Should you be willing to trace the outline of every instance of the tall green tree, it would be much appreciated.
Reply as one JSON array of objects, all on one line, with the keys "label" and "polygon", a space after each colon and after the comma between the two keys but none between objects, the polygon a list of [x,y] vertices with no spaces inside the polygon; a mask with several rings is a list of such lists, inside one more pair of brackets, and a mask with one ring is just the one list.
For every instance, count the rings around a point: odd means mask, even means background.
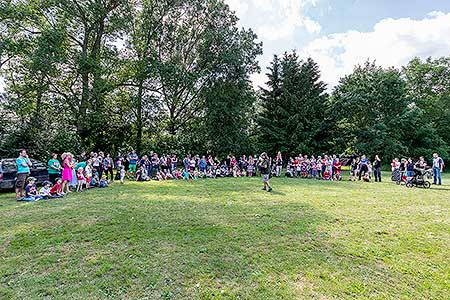
[{"label": "tall green tree", "polygon": [[368,61],[365,65],[356,67],[353,73],[343,78],[335,89],[330,100],[332,114],[336,116],[333,136],[337,136],[336,143],[340,150],[349,154],[355,153],[371,155],[378,154],[388,159],[398,156],[410,156],[431,155],[433,150],[441,147],[443,142],[429,122],[424,117],[425,110],[415,105],[414,99],[408,98],[407,85],[400,71],[392,68],[384,69]]},{"label": "tall green tree", "polygon": [[189,1],[142,1],[141,9],[134,14],[133,28],[128,45],[131,55],[129,56],[131,69],[124,73],[130,76],[124,86],[133,87],[136,122],[136,143],[139,149],[142,143],[143,131],[152,129],[163,137],[166,133],[172,135],[186,134],[186,128],[192,128],[192,124],[205,115],[205,93],[215,87],[217,81],[228,76],[239,76],[246,80],[249,74],[257,70],[256,56],[261,53],[261,45],[255,42],[256,37],[252,30],[237,29],[237,18],[222,1],[204,0],[195,2]]},{"label": "tall green tree", "polygon": [[[403,68],[403,73],[405,77],[407,86],[407,93],[411,103],[421,109],[422,113],[420,123],[430,126],[429,131],[434,131],[443,141],[442,146],[435,150],[448,159],[450,152],[450,57],[435,59],[428,58],[425,62],[415,57],[408,65]],[[436,145],[436,140],[431,142]],[[429,138],[434,137],[426,134]],[[421,125],[419,129],[424,128]]]},{"label": "tall green tree", "polygon": [[229,68],[243,68],[248,69],[252,72],[257,70],[256,56],[261,53],[261,45],[256,43],[256,35],[250,30],[238,29],[237,24],[238,20],[235,15],[223,1],[215,0],[183,1],[180,9],[170,11],[163,23],[157,44],[158,62],[157,69],[162,103],[164,108],[167,127],[166,129],[170,134],[174,134],[185,125],[194,119],[203,115],[204,102],[202,100],[201,94],[213,84],[217,78],[223,78],[228,72]]},{"label": "tall green tree", "polygon": [[234,80],[226,79],[217,81],[205,95],[206,101],[205,125],[207,129],[209,145],[209,149],[215,154],[223,157],[231,153],[238,154],[249,154],[253,149],[249,139],[253,110],[256,97],[252,88],[248,82],[244,80]]},{"label": "tall green tree", "polygon": [[165,19],[169,11],[179,8],[179,2],[167,0],[167,1],[144,0],[140,1],[136,1],[130,9],[130,15],[129,32],[124,38],[124,43],[127,51],[123,58],[124,62],[118,76],[120,79],[119,87],[123,90],[130,94],[131,101],[128,104],[131,108],[132,115],[128,117],[134,124],[136,134],[134,145],[138,152],[142,150],[143,135],[145,128],[150,129],[154,123],[159,121],[157,117],[160,106],[160,84],[158,79],[156,70],[158,57],[157,48],[158,36],[162,29],[164,17]]},{"label": "tall green tree", "polygon": [[279,151],[289,154],[304,152],[311,153],[318,151],[320,142],[318,138],[324,123],[324,114],[327,97],[325,92],[326,86],[320,79],[320,72],[317,64],[310,58],[305,61],[300,60],[297,54],[294,52],[285,54],[281,60],[275,56],[270,68],[268,76],[267,89],[263,89],[261,102],[262,106],[262,111],[258,119],[258,123],[260,132],[259,141],[262,147],[271,153]]},{"label": "tall green tree", "polygon": [[400,120],[406,112],[408,101],[406,95],[406,86],[399,71],[392,69],[383,69],[368,61],[365,65],[356,67],[353,73],[343,78],[335,89],[330,100],[333,113],[337,116],[336,125],[337,131],[333,134],[339,137],[339,146],[349,154],[353,153],[368,154],[378,153],[382,155],[389,153],[398,153],[407,152],[400,141],[402,133]]},{"label": "tall green tree", "polygon": [[[128,1],[119,0],[103,1],[98,0],[92,1],[48,1],[38,0],[36,1],[8,1],[9,18],[5,24],[10,27],[15,24],[14,38],[18,37],[22,46],[18,54],[8,61],[3,71],[6,76],[7,87],[11,92],[8,96],[9,101],[18,98],[28,105],[36,102],[40,105],[32,105],[38,110],[42,107],[41,100],[48,101],[53,113],[53,120],[58,119],[61,130],[74,128],[86,147],[94,147],[104,143],[105,137],[110,136],[108,123],[112,121],[114,108],[109,97],[115,86],[115,72],[117,68],[117,50],[113,44],[124,30]],[[37,110],[32,117],[35,121],[40,118],[41,112]],[[24,113],[28,111],[22,107],[20,110]]]}]

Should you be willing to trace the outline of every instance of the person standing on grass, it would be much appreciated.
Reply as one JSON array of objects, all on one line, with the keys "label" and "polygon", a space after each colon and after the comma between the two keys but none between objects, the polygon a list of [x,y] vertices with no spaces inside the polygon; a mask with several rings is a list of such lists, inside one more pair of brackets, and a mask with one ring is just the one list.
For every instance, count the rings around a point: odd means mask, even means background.
[{"label": "person standing on grass", "polygon": [[61,157],[63,161],[62,184],[62,192],[64,192],[64,188],[66,188],[65,194],[66,193],[70,193],[70,186],[69,186],[73,178],[72,169],[74,166],[72,161],[73,155],[70,153],[62,153]]},{"label": "person standing on grass", "polygon": [[56,182],[56,179],[60,177],[61,172],[62,168],[60,163],[58,160],[57,156],[59,156],[55,153],[52,153],[51,159],[48,162],[48,167],[49,181],[53,184],[57,183]]},{"label": "person standing on grass", "polygon": [[373,170],[375,178],[375,182],[381,182],[381,160],[378,155],[376,155],[373,164]]},{"label": "person standing on grass", "polygon": [[442,184],[442,177],[441,173],[443,172],[444,166],[444,162],[442,158],[436,153],[434,153],[433,156],[433,169],[432,167],[434,180],[433,184],[443,185]]},{"label": "person standing on grass", "polygon": [[100,162],[98,158],[98,154],[94,152],[92,154],[91,152],[92,165],[94,172],[95,174],[95,172],[99,172],[100,164]]},{"label": "person standing on grass", "polygon": [[278,152],[276,158],[276,176],[279,177],[281,176],[282,169],[283,163],[283,161],[281,152]]},{"label": "person standing on grass", "polygon": [[270,176],[270,172],[271,168],[270,164],[270,160],[266,152],[263,152],[260,156],[258,160],[257,166],[259,167],[263,180],[264,186],[262,190],[265,190],[271,193],[272,189],[269,182]]},{"label": "person standing on grass", "polygon": [[136,167],[138,160],[138,155],[137,155],[135,150],[132,150],[132,152],[128,154],[127,158],[128,164],[129,162],[129,167],[128,172],[130,173],[133,177],[136,171]]},{"label": "person standing on grass", "polygon": [[19,152],[19,156],[16,160],[17,170],[17,175],[15,184],[16,200],[18,200],[24,197],[25,195],[25,184],[27,180],[27,178],[30,173],[30,168],[32,164],[25,149]]},{"label": "person standing on grass", "polygon": [[368,164],[369,162],[365,155],[363,155],[360,160],[359,163],[359,180],[361,180],[362,176],[366,175],[366,174],[368,171]]},{"label": "person standing on grass", "polygon": [[190,159],[190,155],[188,153],[188,156],[187,154],[183,160],[183,162],[184,170],[187,171],[189,170]]},{"label": "person standing on grass", "polygon": [[201,173],[205,173],[206,171],[207,165],[207,161],[205,156],[201,156],[203,157],[200,159],[198,164],[199,170]]},{"label": "person standing on grass", "polygon": [[114,167],[114,163],[112,158],[110,154],[107,154],[105,158],[103,160],[103,165],[104,171],[107,177],[108,177],[108,173],[110,176],[111,183],[114,179],[113,172]]}]

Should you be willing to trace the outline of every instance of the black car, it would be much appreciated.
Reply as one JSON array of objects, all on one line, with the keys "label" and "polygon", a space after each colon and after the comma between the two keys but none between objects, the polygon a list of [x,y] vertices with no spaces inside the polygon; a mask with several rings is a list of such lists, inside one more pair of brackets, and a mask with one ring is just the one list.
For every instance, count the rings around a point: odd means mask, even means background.
[{"label": "black car", "polygon": [[[10,189],[14,188],[17,172],[16,159],[12,158],[0,159],[0,190],[5,189]],[[45,164],[39,161],[32,159],[30,159],[32,163],[32,167],[30,167],[30,175],[36,178],[38,184],[43,182],[49,180],[48,170]]]}]

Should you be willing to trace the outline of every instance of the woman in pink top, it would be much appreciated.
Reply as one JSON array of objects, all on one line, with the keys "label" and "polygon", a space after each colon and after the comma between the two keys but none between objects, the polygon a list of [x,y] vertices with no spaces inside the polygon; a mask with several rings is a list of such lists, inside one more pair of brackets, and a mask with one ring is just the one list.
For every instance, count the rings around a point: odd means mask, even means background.
[{"label": "woman in pink top", "polygon": [[63,193],[66,186],[66,192],[69,193],[70,191],[69,184],[72,180],[73,175],[72,174],[72,167],[73,169],[72,159],[73,155],[70,153],[63,153],[62,156],[63,164],[62,181],[63,181],[62,185],[62,189]]}]

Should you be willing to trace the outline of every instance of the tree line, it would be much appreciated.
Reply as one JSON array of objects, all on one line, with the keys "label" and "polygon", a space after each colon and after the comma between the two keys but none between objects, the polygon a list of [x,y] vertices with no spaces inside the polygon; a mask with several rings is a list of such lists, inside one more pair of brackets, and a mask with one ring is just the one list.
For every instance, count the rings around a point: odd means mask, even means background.
[{"label": "tree line", "polygon": [[6,83],[6,93],[0,97],[0,156],[12,156],[18,148],[27,148],[36,158],[47,157],[50,152],[74,151],[103,149],[112,152],[133,149],[143,152],[176,153],[212,153],[219,155],[281,151],[286,155],[302,153],[372,154],[377,153],[388,159],[397,156],[430,156],[435,150],[448,159],[450,150],[450,57],[423,61],[416,58],[401,70],[382,68],[371,62],[356,67],[353,73],[341,79],[338,85],[329,93],[320,76],[319,66],[310,58],[300,58],[294,51],[275,57],[267,71],[269,79],[265,88],[254,89],[249,79],[251,74],[261,71],[256,58],[262,53],[262,46],[252,29],[239,28],[237,17],[222,0],[57,0],[8,0],[0,2],[0,72]]}]

